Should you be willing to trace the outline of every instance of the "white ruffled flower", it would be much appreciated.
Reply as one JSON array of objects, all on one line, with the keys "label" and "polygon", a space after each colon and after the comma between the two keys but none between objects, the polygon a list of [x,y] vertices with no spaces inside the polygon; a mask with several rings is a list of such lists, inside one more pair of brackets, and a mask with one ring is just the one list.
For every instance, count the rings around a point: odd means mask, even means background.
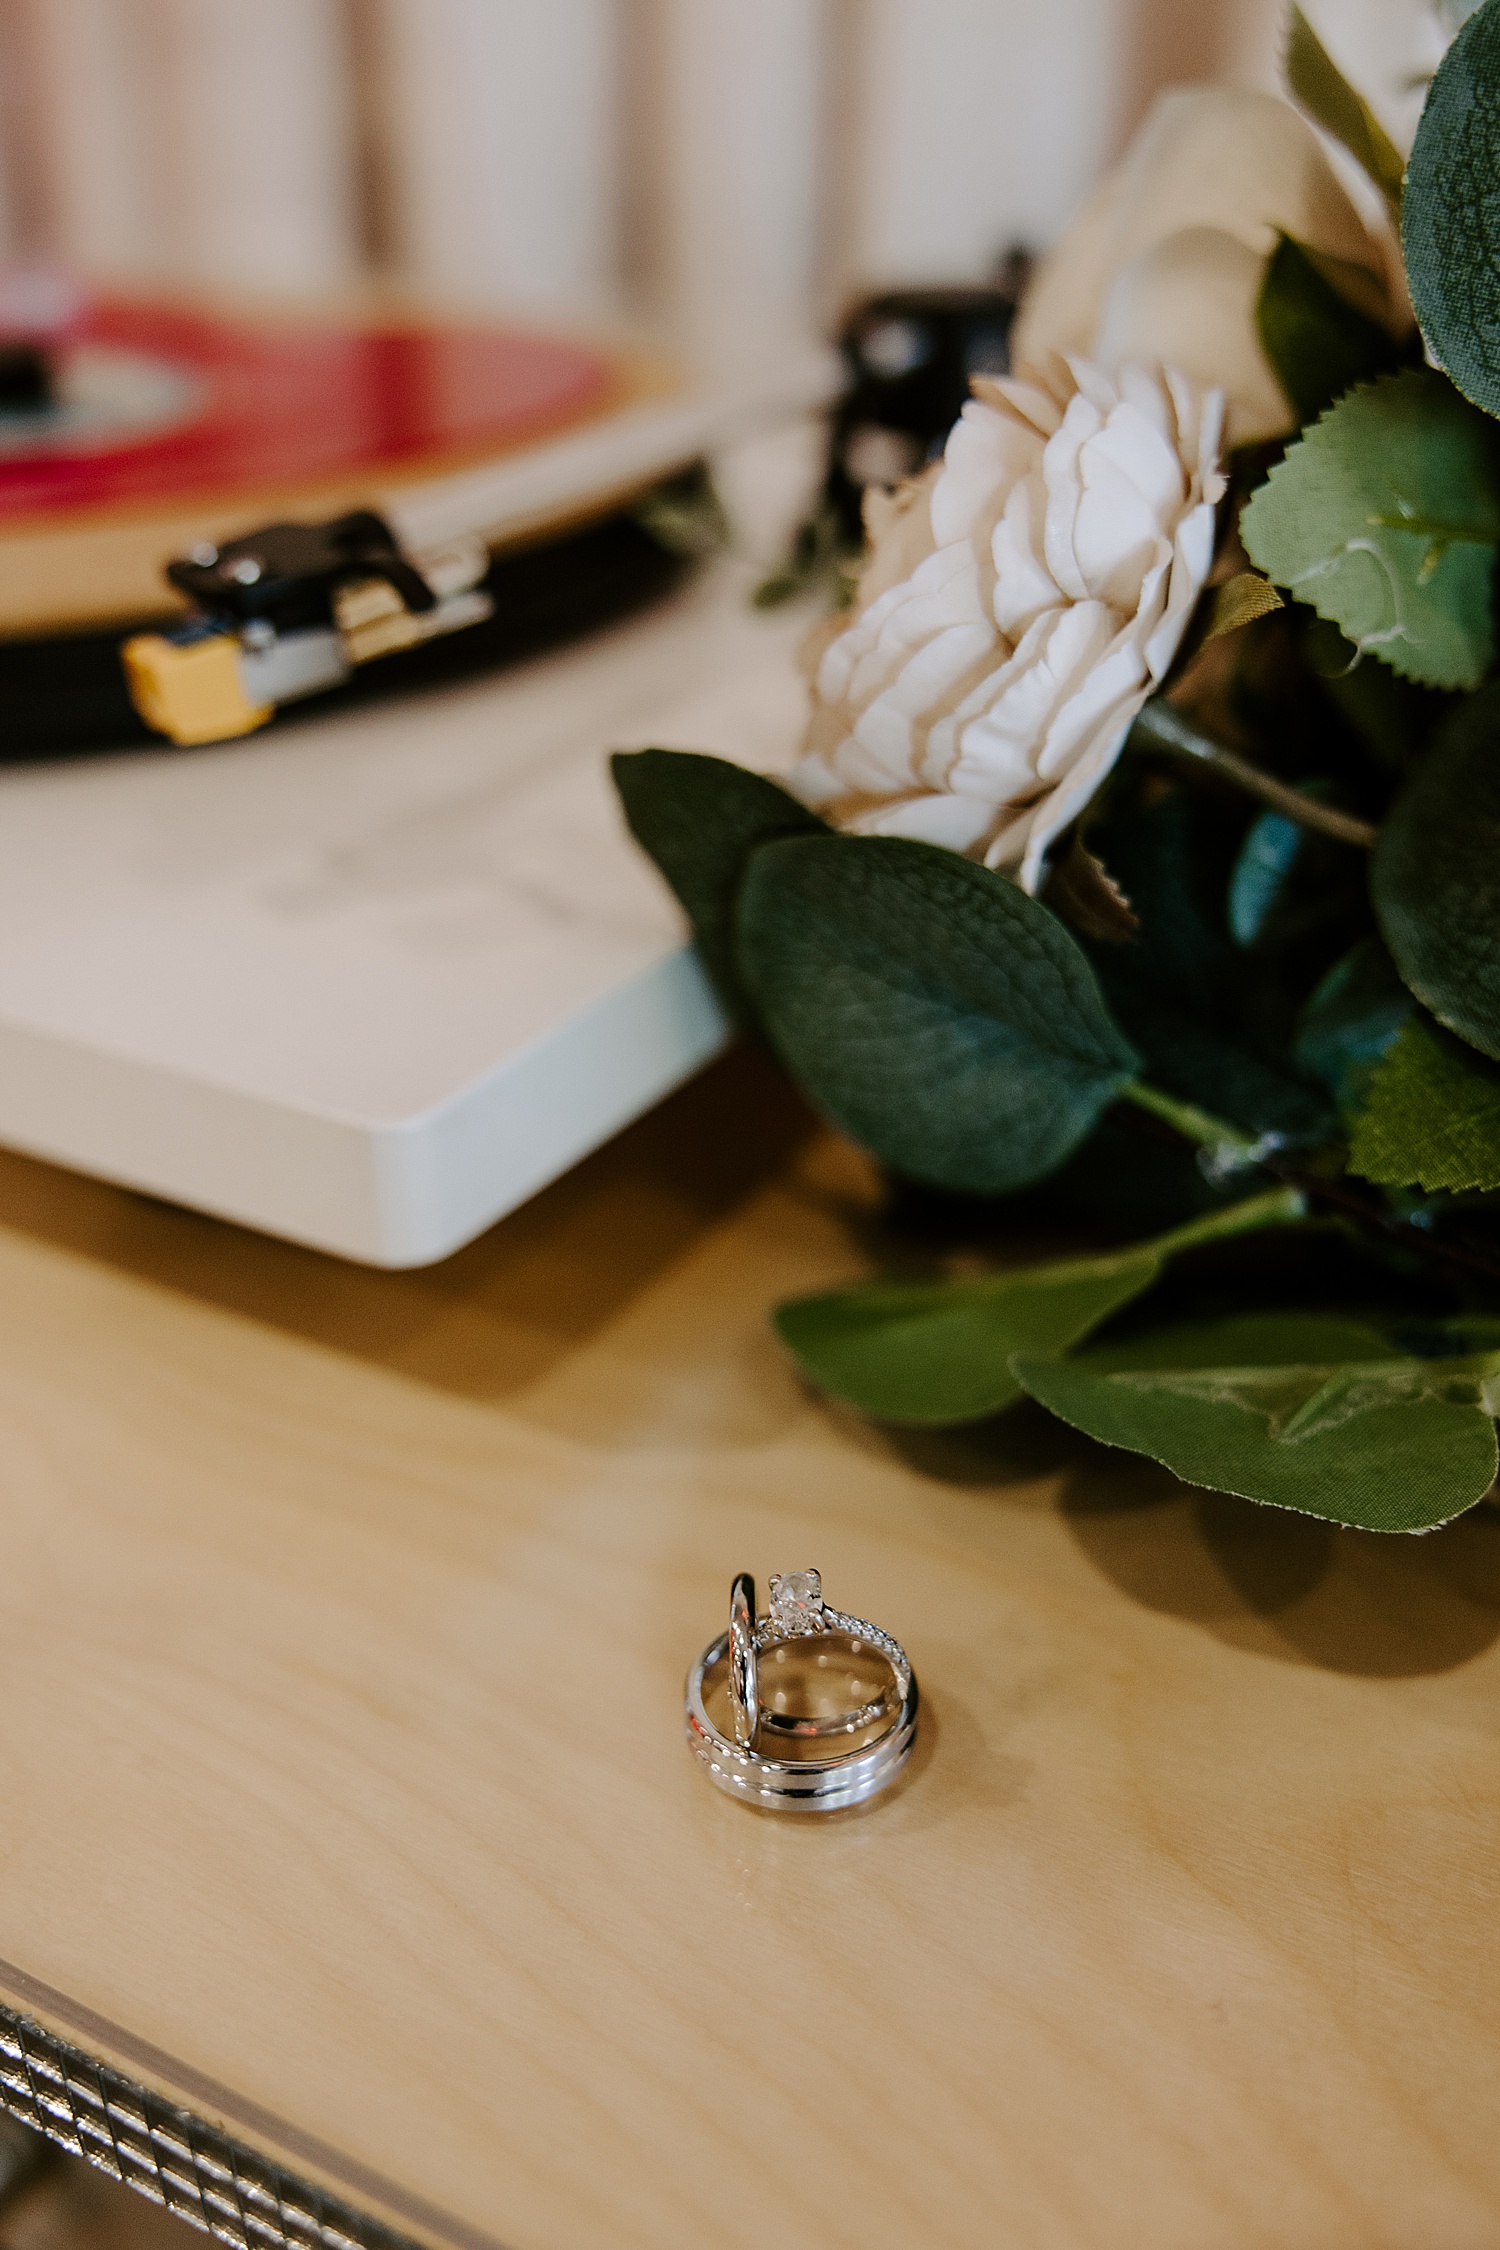
[{"label": "white ruffled flower", "polygon": [[979,379],[939,463],[896,495],[870,494],[867,510],[872,546],[852,621],[839,619],[816,661],[810,731],[791,785],[805,802],[846,831],[917,838],[979,858],[1036,891],[1049,845],[1086,805],[1113,765],[1138,709],[1169,669],[1211,566],[1223,401],[1174,375],[1125,366],[1114,381],[1077,359],[1048,379]]}]

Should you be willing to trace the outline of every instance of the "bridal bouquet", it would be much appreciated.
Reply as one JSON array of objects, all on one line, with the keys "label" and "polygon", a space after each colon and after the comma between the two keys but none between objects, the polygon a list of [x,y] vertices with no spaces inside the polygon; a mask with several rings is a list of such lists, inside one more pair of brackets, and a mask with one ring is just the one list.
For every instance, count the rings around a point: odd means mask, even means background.
[{"label": "bridal bouquet", "polygon": [[[1475,1504],[1495,1481],[1500,1400],[1500,713],[1494,568],[1500,535],[1500,0],[1483,0],[1437,69],[1407,164],[1294,9],[1287,49],[1289,100],[1211,89],[1172,94],[1031,289],[1008,378],[980,378],[938,462],[867,509],[868,551],[854,600],[815,637],[807,743],[784,787],[712,757],[650,750],[615,761],[629,825],[676,892],[727,1005],[769,1043],[821,1111],[903,1182],[938,1196],[985,1262],[785,1304],[778,1332],[814,1383],[878,1418],[937,1426],[986,1418],[1027,1394],[1094,1438],[1159,1459],[1188,1481],[1373,1530],[1425,1531]],[[1044,1263],[1017,1261],[1016,1239],[1054,1244]]]}]

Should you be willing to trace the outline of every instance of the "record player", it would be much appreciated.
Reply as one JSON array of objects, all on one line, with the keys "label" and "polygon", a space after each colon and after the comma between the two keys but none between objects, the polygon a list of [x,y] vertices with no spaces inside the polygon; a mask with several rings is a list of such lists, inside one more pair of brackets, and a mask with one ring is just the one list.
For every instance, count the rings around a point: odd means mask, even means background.
[{"label": "record player", "polygon": [[796,728],[795,621],[756,617],[749,573],[726,563],[685,584],[682,538],[704,455],[828,400],[838,374],[820,351],[717,385],[673,369],[634,344],[435,319],[379,304],[334,315],[77,296],[33,287],[30,307],[0,306],[0,1142],[374,1264],[425,1263],[464,1242],[696,1068],[726,1035],[676,922],[618,828],[602,767],[618,743],[705,730],[770,763]]}]

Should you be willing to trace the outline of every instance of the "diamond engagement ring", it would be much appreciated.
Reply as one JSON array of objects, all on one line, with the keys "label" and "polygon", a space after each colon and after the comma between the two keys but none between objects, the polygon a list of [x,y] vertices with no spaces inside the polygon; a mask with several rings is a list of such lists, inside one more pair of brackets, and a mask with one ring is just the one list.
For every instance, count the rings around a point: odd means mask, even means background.
[{"label": "diamond engagement ring", "polygon": [[772,1576],[769,1612],[757,1618],[754,1578],[742,1573],[732,1582],[729,1629],[703,1651],[687,1678],[686,1721],[689,1744],[718,1787],[748,1803],[775,1810],[835,1810],[860,1803],[889,1784],[914,1744],[918,1712],[918,1687],[901,1645],[880,1627],[825,1605],[818,1571]]}]

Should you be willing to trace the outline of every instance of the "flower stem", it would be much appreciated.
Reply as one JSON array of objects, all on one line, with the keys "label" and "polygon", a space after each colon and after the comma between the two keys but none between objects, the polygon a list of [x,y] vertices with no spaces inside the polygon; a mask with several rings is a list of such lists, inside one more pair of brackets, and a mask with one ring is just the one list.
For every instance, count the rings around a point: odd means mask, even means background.
[{"label": "flower stem", "polygon": [[1137,746],[1176,756],[1186,756],[1202,762],[1285,817],[1346,844],[1367,849],[1373,846],[1377,832],[1372,824],[1323,803],[1282,782],[1202,732],[1159,697],[1145,705],[1135,720],[1133,735]]},{"label": "flower stem", "polygon": [[1295,1225],[1309,1217],[1308,1199],[1298,1188],[1282,1187],[1193,1220],[1157,1238],[1151,1247],[1165,1256],[1213,1242],[1230,1239],[1262,1228]]},{"label": "flower stem", "polygon": [[1121,1088],[1118,1096],[1165,1122],[1185,1138],[1217,1155],[1237,1161],[1241,1168],[1259,1161],[1262,1144],[1223,1120],[1190,1103],[1176,1099],[1143,1082],[1134,1081]]},{"label": "flower stem", "polygon": [[[1205,1168],[1219,1185],[1235,1173],[1255,1167],[1282,1179],[1302,1207],[1296,1216],[1315,1218],[1321,1213],[1384,1237],[1421,1262],[1444,1270],[1450,1279],[1476,1276],[1491,1284],[1500,1281],[1500,1260],[1480,1246],[1463,1239],[1439,1239],[1383,1206],[1374,1192],[1345,1177],[1326,1177],[1302,1170],[1271,1137],[1258,1142],[1207,1112],[1138,1081],[1122,1087],[1118,1098],[1163,1123],[1205,1152]],[[1233,1223],[1237,1213],[1277,1201],[1275,1193],[1209,1216],[1165,1240],[1177,1248],[1214,1237],[1196,1233],[1200,1224],[1211,1228],[1220,1217],[1229,1222],[1226,1233],[1243,1231]],[[1254,1223],[1289,1223],[1272,1219]]]}]

